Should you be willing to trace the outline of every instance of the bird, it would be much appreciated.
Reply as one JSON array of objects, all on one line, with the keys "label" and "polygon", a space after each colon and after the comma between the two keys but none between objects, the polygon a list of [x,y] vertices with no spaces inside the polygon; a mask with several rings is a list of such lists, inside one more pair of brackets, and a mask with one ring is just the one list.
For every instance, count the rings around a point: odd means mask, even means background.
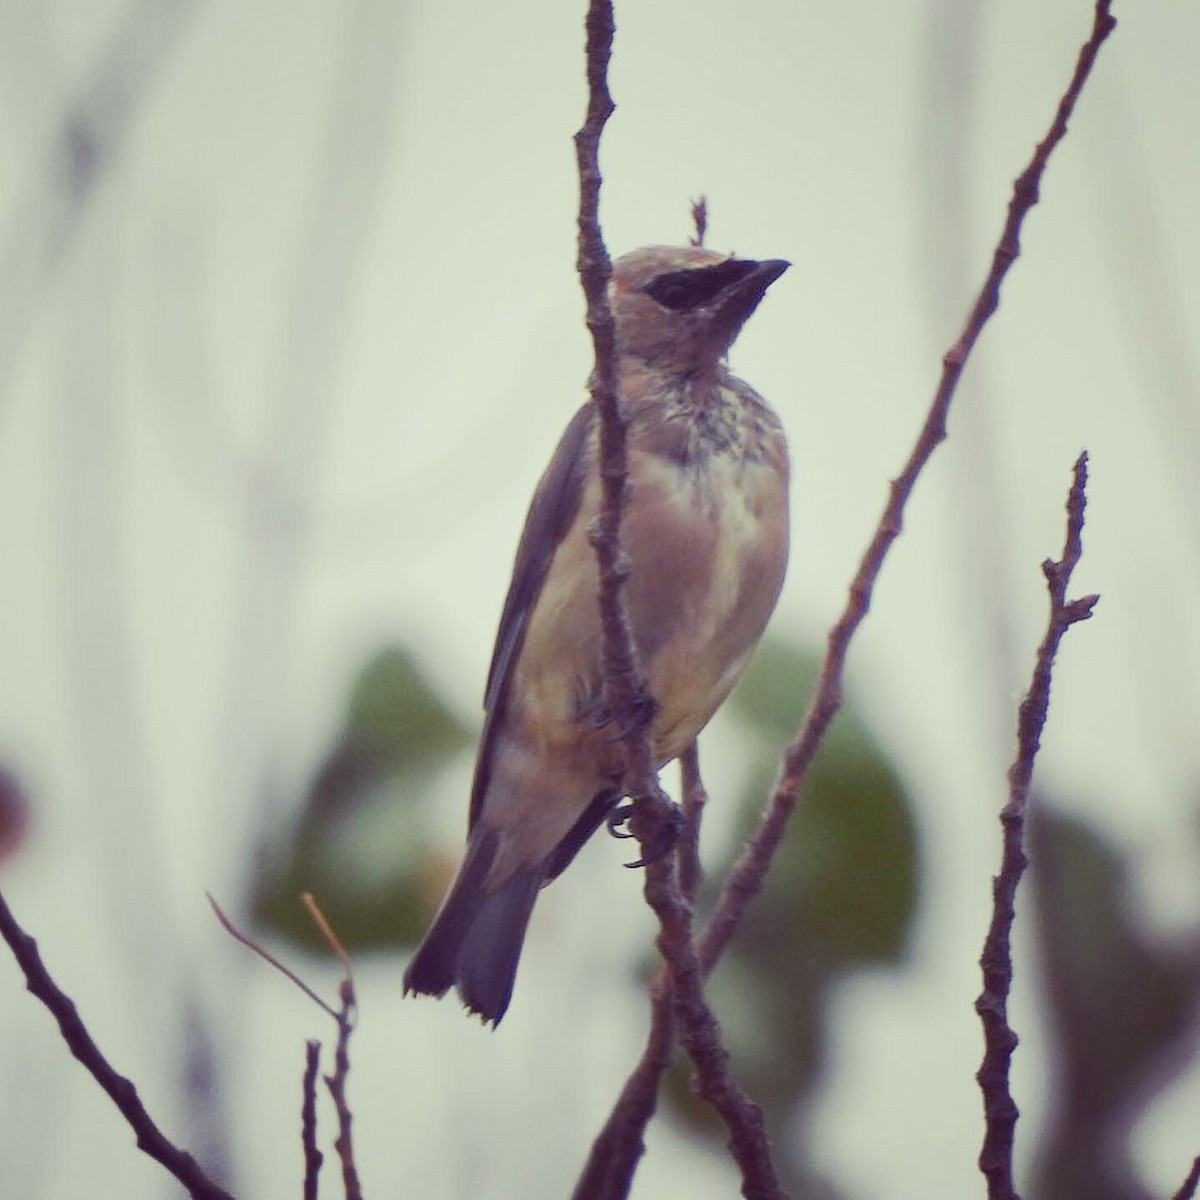
[{"label": "bird", "polygon": [[[646,730],[659,769],[692,744],[744,672],[781,594],[789,550],[789,453],[781,421],[761,395],[730,372],[725,357],[745,322],[790,263],[780,259],[754,260],[692,245],[643,247],[614,261],[608,295],[615,322],[618,394],[627,420],[628,491],[621,522],[621,546],[630,568],[623,594],[629,625],[649,693]],[[571,419],[534,494],[521,535],[485,687],[484,718],[470,799],[467,844],[460,870],[404,975],[404,993],[443,996],[454,985],[467,1009],[495,1028],[509,1007],[528,923],[540,890],[561,874],[622,799],[620,733],[604,708],[598,567],[589,533],[600,503],[598,411],[589,399]]]}]

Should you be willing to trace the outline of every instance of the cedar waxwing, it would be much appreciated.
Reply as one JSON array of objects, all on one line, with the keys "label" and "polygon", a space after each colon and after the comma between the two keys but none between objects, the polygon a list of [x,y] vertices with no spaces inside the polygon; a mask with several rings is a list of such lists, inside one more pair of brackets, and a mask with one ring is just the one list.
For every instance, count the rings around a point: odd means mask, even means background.
[{"label": "cedar waxwing", "polygon": [[[648,731],[659,766],[677,757],[695,738],[741,677],[779,596],[788,557],[788,456],[782,425],[761,396],[727,370],[725,356],[746,319],[789,264],[781,260],[752,261],[692,246],[640,248],[615,262],[610,294],[617,332],[619,391],[627,416],[628,494],[620,538],[631,567],[624,594],[631,631],[653,701]],[[466,856],[443,906],[405,973],[404,991],[442,996],[453,984],[470,1011],[496,1024],[508,1008],[526,930],[538,891],[561,873],[621,798],[622,745],[603,708],[597,561],[588,533],[599,507],[598,414],[590,401],[572,419],[533,497],[519,545],[485,690],[485,719],[472,788]]]}]

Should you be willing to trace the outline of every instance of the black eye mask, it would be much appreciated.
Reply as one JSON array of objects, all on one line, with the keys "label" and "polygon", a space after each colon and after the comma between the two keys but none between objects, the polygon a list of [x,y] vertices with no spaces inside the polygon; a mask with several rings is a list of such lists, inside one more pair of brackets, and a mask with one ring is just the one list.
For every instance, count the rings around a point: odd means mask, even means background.
[{"label": "black eye mask", "polygon": [[665,308],[679,312],[695,309],[712,300],[717,294],[751,274],[757,265],[754,261],[732,259],[710,266],[675,271],[656,276],[643,290]]}]

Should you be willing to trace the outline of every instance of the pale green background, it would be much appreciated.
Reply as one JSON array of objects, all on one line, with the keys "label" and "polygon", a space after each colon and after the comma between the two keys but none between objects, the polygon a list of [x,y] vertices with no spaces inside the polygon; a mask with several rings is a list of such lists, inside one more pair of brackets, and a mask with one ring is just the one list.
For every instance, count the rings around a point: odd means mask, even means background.
[{"label": "pale green background", "polygon": [[[469,716],[475,712],[515,538],[534,479],[581,394],[589,357],[574,276],[574,131],[582,117],[581,5],[556,2],[10,3],[0,4],[0,753],[23,773],[38,806],[31,843],[0,881],[99,1039],[171,1130],[181,1125],[175,1073],[180,977],[196,980],[230,1055],[243,1195],[268,1200],[299,1195],[298,1086],[304,1037],[330,1035],[315,1009],[233,947],[210,920],[202,890],[239,900],[247,839],[286,810],[336,726],[357,663],[383,638],[416,641],[429,671]],[[1067,636],[1038,778],[1136,856],[1138,898],[1164,930],[1197,926],[1200,643],[1197,326],[1200,322],[1200,11],[1192,0],[1117,5],[1120,22],[1049,174],[997,318],[989,328],[850,660],[854,692],[918,797],[928,872],[913,969],[848,985],[837,1012],[834,1078],[816,1116],[818,1164],[858,1197],[980,1196],[977,971],[1016,703],[1045,620],[1039,561],[1060,548],[1069,467],[1082,446],[1092,453],[1089,524],[1076,590],[1104,593],[1095,620]],[[793,261],[736,348],[733,365],[775,403],[792,435],[796,476],[793,563],[777,626],[816,641],[830,623],[989,257],[1014,177],[1043,133],[1092,18],[1086,2],[624,3],[611,82],[619,106],[605,143],[604,227],[614,251],[686,235],[688,198],[708,193],[713,246]],[[455,1003],[400,1003],[400,961],[364,961],[352,1091],[362,1172],[370,1196],[563,1197],[640,1042],[645,1007],[625,978],[653,931],[619,847],[599,839],[539,907],[513,1010],[496,1036],[465,1020]],[[0,1196],[44,1199],[175,1194],[63,1048],[6,955],[0,955],[0,1073],[23,1089],[0,1088]],[[1199,1149],[1200,1075],[1168,1092],[1140,1137],[1145,1183],[1169,1196]],[[737,1191],[731,1166],[702,1159],[658,1125],[634,1195],[724,1197]],[[1026,1135],[1047,1106],[1033,965],[1019,936],[1017,1089]],[[112,153],[80,209],[63,202],[60,153],[70,112],[95,119]],[[447,854],[462,834],[468,763],[443,783]],[[735,744],[709,767],[714,793],[739,778]]]}]

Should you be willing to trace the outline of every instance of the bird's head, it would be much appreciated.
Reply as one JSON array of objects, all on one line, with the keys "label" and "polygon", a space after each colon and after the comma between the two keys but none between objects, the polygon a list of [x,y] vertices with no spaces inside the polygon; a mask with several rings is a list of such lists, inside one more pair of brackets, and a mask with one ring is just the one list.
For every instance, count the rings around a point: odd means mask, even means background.
[{"label": "bird's head", "polygon": [[698,247],[649,246],[629,253],[615,261],[610,295],[616,324],[619,352],[664,368],[689,372],[712,368],[725,356],[741,328],[761,300],[766,290],[791,264],[783,260],[752,261]]}]

